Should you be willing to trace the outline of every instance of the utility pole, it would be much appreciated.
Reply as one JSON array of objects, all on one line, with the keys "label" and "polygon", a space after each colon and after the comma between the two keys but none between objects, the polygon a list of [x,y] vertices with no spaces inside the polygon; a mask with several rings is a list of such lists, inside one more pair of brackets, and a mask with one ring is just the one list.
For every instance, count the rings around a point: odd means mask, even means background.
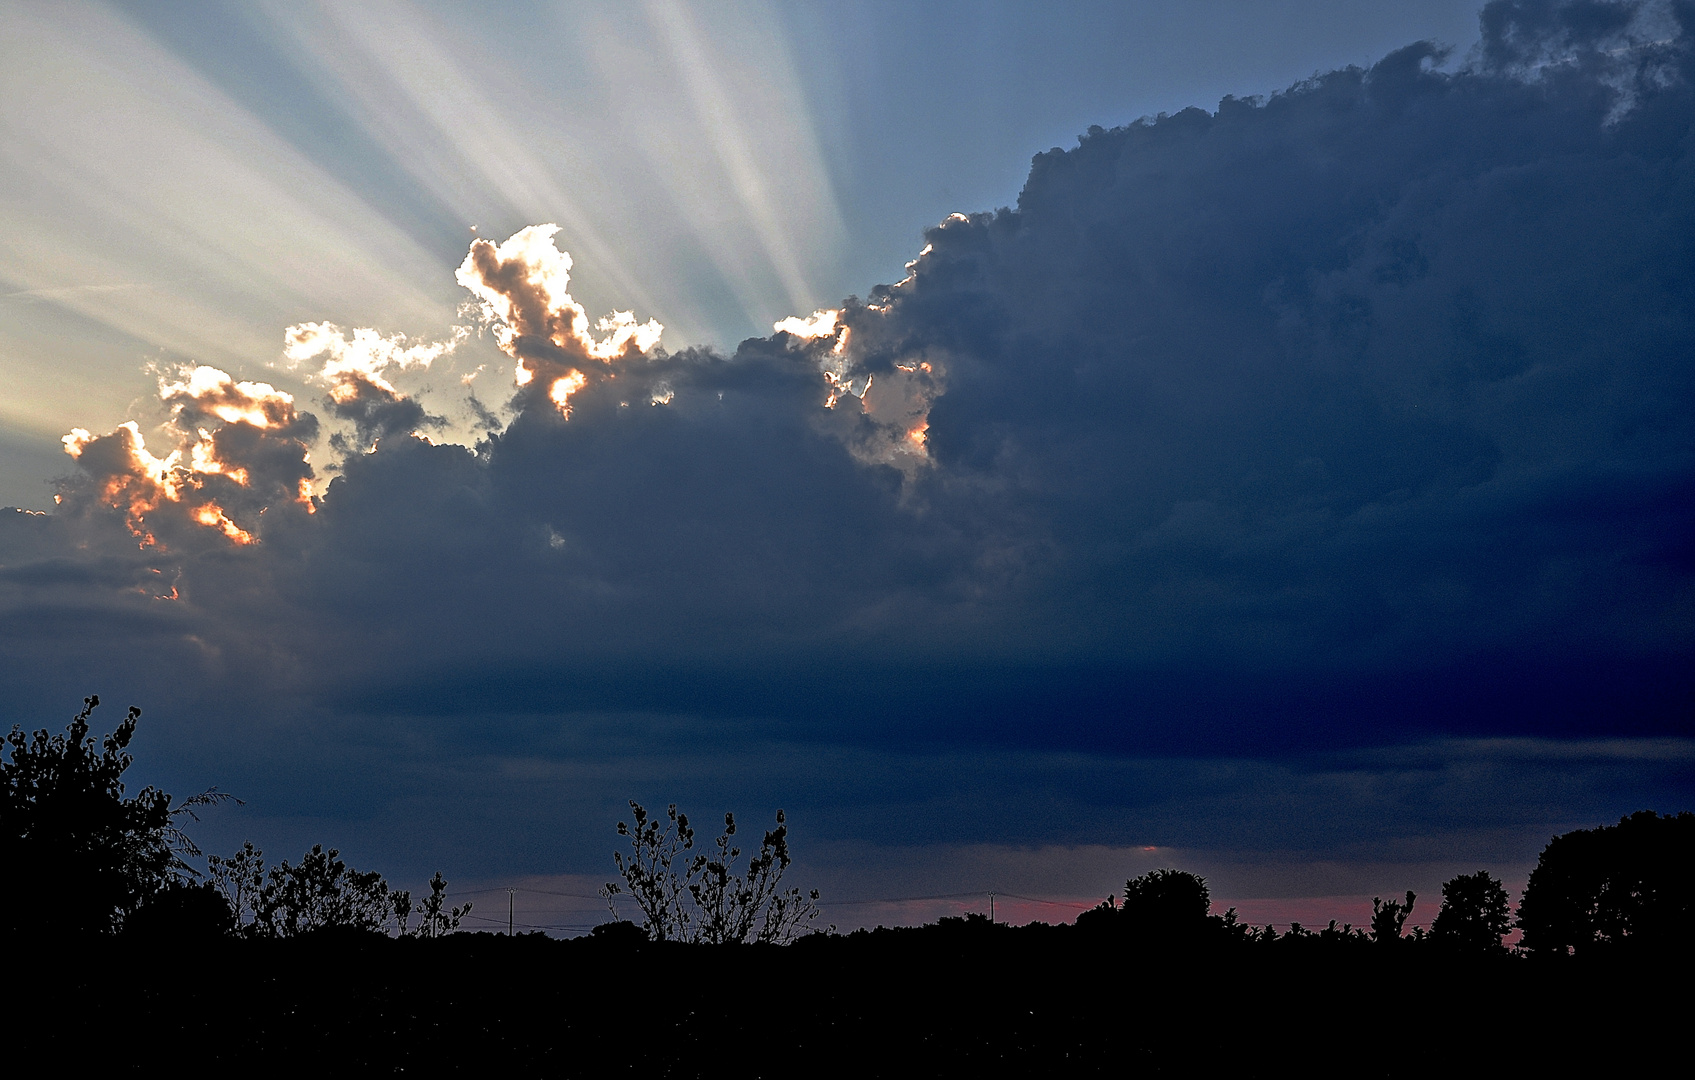
[{"label": "utility pole", "polygon": [[995,893],[991,892],[989,895],[990,902],[991,926],[995,925],[996,918],[995,915]]},{"label": "utility pole", "polygon": [[514,922],[514,902],[515,890],[509,887],[509,920],[508,937],[513,936]]}]

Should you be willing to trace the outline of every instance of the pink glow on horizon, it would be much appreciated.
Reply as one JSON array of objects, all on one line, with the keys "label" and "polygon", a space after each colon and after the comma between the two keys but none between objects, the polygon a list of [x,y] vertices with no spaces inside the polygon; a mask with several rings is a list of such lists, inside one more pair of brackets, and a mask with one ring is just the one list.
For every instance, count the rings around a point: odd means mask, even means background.
[{"label": "pink glow on horizon", "polygon": [[[464,888],[449,890],[452,897],[477,900],[476,918],[466,921],[465,929],[500,930],[506,925],[506,888],[515,888],[516,923],[519,930],[540,930],[558,936],[574,936],[609,918],[604,901],[595,894],[603,880],[596,875],[538,875],[507,882],[466,882]],[[990,914],[990,892],[863,900],[825,897],[816,929],[833,923],[842,934],[861,928],[919,926],[945,918]],[[1368,930],[1371,913],[1371,896],[1349,894],[1311,897],[1251,898],[1214,898],[1210,913],[1220,915],[1233,906],[1242,922],[1257,927],[1271,924],[1284,935],[1293,921],[1316,933],[1332,921]],[[1069,925],[1082,912],[1099,905],[1105,897],[1013,895],[995,892],[993,904],[995,922],[1018,926],[1034,922]],[[1420,895],[1407,928],[1429,928],[1440,906],[1439,890],[1431,897]],[[621,916],[640,918],[628,902],[620,905]],[[1522,893],[1522,883],[1507,882],[1510,897]],[[1518,940],[1516,930],[1505,939],[1510,946]]]}]

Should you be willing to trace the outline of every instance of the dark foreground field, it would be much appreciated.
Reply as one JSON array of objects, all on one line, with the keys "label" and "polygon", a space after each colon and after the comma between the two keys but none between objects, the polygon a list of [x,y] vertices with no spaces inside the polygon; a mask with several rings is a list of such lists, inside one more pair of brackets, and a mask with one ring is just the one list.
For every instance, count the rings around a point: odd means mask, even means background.
[{"label": "dark foreground field", "polygon": [[1470,961],[1408,950],[1163,950],[1082,937],[1070,928],[965,926],[808,939],[788,948],[655,945],[605,937],[564,942],[533,936],[456,935],[433,941],[334,933],[285,941],[106,942],[76,951],[50,950],[45,942],[8,943],[8,1061],[36,1060],[35,1074],[169,1071],[211,1076],[293,1075],[704,1076],[1077,1076],[1174,1075],[1525,1076],[1679,1072],[1687,1065],[1688,967],[1665,958],[1532,961],[1509,957]]}]

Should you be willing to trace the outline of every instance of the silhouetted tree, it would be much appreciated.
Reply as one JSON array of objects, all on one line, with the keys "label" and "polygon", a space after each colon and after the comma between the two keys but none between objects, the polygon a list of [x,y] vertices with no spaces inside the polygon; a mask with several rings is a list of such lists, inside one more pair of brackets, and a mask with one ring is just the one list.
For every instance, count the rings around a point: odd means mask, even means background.
[{"label": "silhouetted tree", "polygon": [[1350,943],[1361,943],[1369,940],[1369,936],[1366,930],[1354,927],[1349,923],[1343,923],[1339,925],[1337,920],[1333,919],[1328,922],[1326,927],[1318,932],[1316,936],[1323,942],[1335,944]]},{"label": "silhouetted tree", "polygon": [[1207,915],[1210,907],[1210,895],[1204,879],[1188,872],[1171,869],[1156,869],[1126,882],[1122,910],[1131,917],[1167,923],[1199,920]]},{"label": "silhouetted tree", "polygon": [[208,858],[208,871],[210,882],[220,893],[231,911],[237,931],[246,936],[263,936],[263,921],[260,914],[264,907],[263,895],[266,883],[265,867],[261,852],[249,840],[233,855],[228,857],[213,855]]},{"label": "silhouetted tree", "polygon": [[1695,815],[1687,812],[1662,817],[1651,811],[1641,811],[1623,818],[1617,825],[1567,833],[1553,838],[1540,854],[1521,901],[1517,922],[1524,932],[1522,947],[1536,954],[1562,954],[1607,947],[1691,948],[1695,935]]},{"label": "silhouetted tree", "polygon": [[1093,933],[1105,933],[1118,927],[1118,904],[1115,896],[1108,896],[1094,907],[1080,912],[1075,921],[1075,926],[1081,931]]},{"label": "silhouetted tree", "polygon": [[[689,940],[693,913],[686,901],[687,883],[704,863],[704,856],[684,856],[693,846],[694,832],[686,817],[673,803],[668,807],[666,823],[652,816],[636,800],[629,801],[635,824],[618,821],[617,835],[629,837],[631,850],[629,857],[615,850],[614,859],[624,885],[608,881],[602,890],[615,917],[617,913],[612,897],[626,892],[643,913],[643,928],[654,941]],[[677,865],[680,855],[684,858],[681,870]]]},{"label": "silhouetted tree", "polygon": [[234,916],[218,891],[210,882],[175,884],[149,896],[136,911],[125,919],[123,929],[124,937],[177,945],[226,937],[236,932]]},{"label": "silhouetted tree", "polygon": [[739,943],[751,940],[785,944],[798,934],[807,922],[817,917],[817,889],[804,896],[798,888],[781,889],[780,880],[792,861],[787,844],[787,826],[783,809],[776,812],[777,829],[765,831],[759,851],[750,858],[745,875],[737,873],[734,865],[743,852],[730,844],[736,830],[733,814],[726,812],[724,832],[718,837],[696,880],[688,886],[699,913],[697,941],[712,944]]},{"label": "silhouetted tree", "polygon": [[[334,928],[406,934],[413,907],[409,891],[391,889],[379,873],[352,870],[339,857],[340,851],[316,845],[294,866],[285,860],[267,870],[262,853],[250,841],[231,857],[211,856],[208,860],[209,876],[234,915],[238,931],[248,937],[292,937],[315,930]],[[432,895],[424,904],[424,921],[417,932],[429,937],[454,930],[471,905],[444,910],[446,882],[438,872],[432,882]]]},{"label": "silhouetted tree", "polygon": [[1379,945],[1398,944],[1402,939],[1402,930],[1413,909],[1416,896],[1410,889],[1405,895],[1405,901],[1385,901],[1377,897],[1373,897],[1373,912],[1370,931],[1372,940]]},{"label": "silhouetted tree", "polygon": [[1504,952],[1503,939],[1512,926],[1508,895],[1501,882],[1483,869],[1473,874],[1456,876],[1442,886],[1443,901],[1432,926],[1430,936],[1433,941],[1447,951],[1479,955]]},{"label": "silhouetted tree", "polygon": [[133,761],[127,750],[142,710],[132,706],[115,731],[98,742],[89,735],[91,714],[100,700],[90,695],[63,735],[51,735],[44,729],[27,736],[15,725],[0,747],[0,919],[11,933],[30,927],[82,933],[114,931],[149,898],[189,874],[172,848],[170,796],[150,786],[128,799],[121,777]]},{"label": "silhouetted tree", "polygon": [[602,891],[611,908],[614,897],[627,892],[643,912],[645,931],[656,941],[676,940],[712,944],[735,944],[753,941],[782,944],[794,940],[819,914],[817,889],[804,894],[798,887],[782,888],[781,878],[793,860],[788,850],[785,813],[778,809],[775,829],[766,831],[758,852],[751,857],[743,874],[735,867],[744,852],[732,842],[737,830],[732,813],[725,813],[725,824],[710,853],[683,854],[693,849],[694,830],[673,803],[662,823],[632,799],[633,826],[619,821],[618,834],[630,838],[631,853],[613,853],[624,885],[608,882]]},{"label": "silhouetted tree", "polygon": [[590,938],[601,943],[623,948],[636,947],[650,940],[649,935],[638,925],[627,920],[618,920],[597,925],[590,931]]},{"label": "silhouetted tree", "polygon": [[1145,940],[1193,940],[1218,929],[1233,935],[1240,925],[1232,908],[1228,919],[1210,916],[1210,895],[1204,879],[1188,872],[1171,869],[1156,869],[1126,882],[1121,905],[1111,897],[1095,908],[1079,915],[1076,926],[1087,932],[1109,932],[1128,935]]},{"label": "silhouetted tree", "polygon": [[1170,934],[1194,933],[1206,927],[1210,908],[1210,894],[1204,879],[1191,873],[1172,869],[1156,869],[1126,882],[1119,916],[1134,930],[1157,930]]},{"label": "silhouetted tree", "polygon": [[[231,802],[244,806],[240,799],[229,793],[219,791],[215,786],[187,798],[170,811],[172,821],[166,830],[167,842],[173,852],[181,859],[202,857],[204,853],[181,827],[176,824],[176,819],[184,817],[196,822],[200,820],[197,810],[202,807]],[[190,872],[198,879],[198,872]]]},{"label": "silhouetted tree", "polygon": [[406,926],[410,913],[411,904],[409,892],[395,893],[394,908],[402,932],[419,937],[433,938],[457,931],[462,919],[472,911],[472,903],[451,907],[445,902],[447,881],[438,870],[430,882],[430,894],[421,904],[419,925],[414,929],[408,931]]}]

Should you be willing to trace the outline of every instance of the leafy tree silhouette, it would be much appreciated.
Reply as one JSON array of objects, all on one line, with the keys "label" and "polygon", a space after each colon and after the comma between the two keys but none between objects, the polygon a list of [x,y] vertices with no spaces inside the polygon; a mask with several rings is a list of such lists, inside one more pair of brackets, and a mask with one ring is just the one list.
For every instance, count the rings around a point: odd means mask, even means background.
[{"label": "leafy tree silhouette", "polygon": [[414,903],[408,890],[392,890],[379,873],[351,870],[341,858],[339,850],[316,845],[294,866],[285,860],[267,870],[262,852],[249,842],[231,857],[211,856],[208,860],[210,882],[224,898],[240,935],[258,938],[288,938],[331,928],[432,937],[455,931],[472,906],[448,907],[444,898],[447,882],[438,871],[431,882],[431,895],[420,905],[421,921],[415,929],[409,925]]},{"label": "leafy tree silhouette", "polygon": [[1157,869],[1126,882],[1120,916],[1135,928],[1160,928],[1168,932],[1180,933],[1205,927],[1210,908],[1210,894],[1204,879],[1189,872],[1171,869]]},{"label": "leafy tree silhouette", "polygon": [[1373,913],[1370,926],[1371,940],[1380,945],[1392,945],[1402,942],[1402,931],[1407,920],[1413,910],[1416,894],[1410,890],[1405,893],[1405,901],[1384,901],[1378,897],[1373,897]]},{"label": "leafy tree silhouette", "polygon": [[463,918],[472,911],[472,902],[459,906],[448,906],[445,897],[448,882],[438,870],[430,882],[431,894],[422,901],[419,924],[415,929],[407,930],[407,922],[410,911],[410,894],[404,892],[398,893],[394,905],[402,933],[428,938],[439,937],[457,930]]},{"label": "leafy tree silhouette", "polygon": [[[686,814],[680,813],[675,804],[669,805],[665,824],[634,800],[630,800],[634,826],[618,821],[617,834],[630,838],[631,854],[614,851],[614,860],[624,884],[608,882],[601,891],[616,919],[613,897],[627,892],[644,915],[643,928],[653,941],[690,940],[693,912],[686,902],[687,884],[704,862],[704,856],[687,857],[682,855],[693,848],[694,833]],[[683,856],[683,867],[678,869],[678,857]]]},{"label": "leafy tree silhouette", "polygon": [[1081,913],[1076,921],[1080,929],[1092,932],[1110,931],[1148,940],[1192,940],[1220,928],[1235,937],[1240,926],[1233,908],[1226,919],[1210,916],[1210,894],[1204,879],[1189,872],[1172,869],[1156,869],[1126,882],[1121,905],[1111,898],[1092,910]]},{"label": "leafy tree silhouette", "polygon": [[616,916],[613,898],[626,892],[643,911],[645,931],[654,941],[683,941],[710,944],[737,944],[751,941],[785,944],[800,936],[819,915],[817,889],[804,894],[798,887],[782,888],[781,879],[791,863],[784,810],[776,811],[776,828],[765,832],[758,852],[750,857],[744,874],[735,869],[743,853],[732,841],[738,829],[732,813],[726,813],[724,828],[709,853],[684,854],[693,850],[695,831],[673,803],[662,821],[632,799],[633,826],[620,820],[617,833],[630,838],[631,854],[613,853],[623,884],[608,882],[601,891]]},{"label": "leafy tree silhouette", "polygon": [[236,928],[233,914],[215,887],[206,882],[192,884],[181,882],[149,896],[137,910],[124,920],[123,931],[126,938],[163,943],[174,946],[193,941],[204,941],[233,935]]},{"label": "leafy tree silhouette", "polygon": [[1483,869],[1472,874],[1456,876],[1442,886],[1443,901],[1430,932],[1431,940],[1446,951],[1476,955],[1505,953],[1503,938],[1512,927],[1508,895],[1502,883]]},{"label": "leafy tree silhouette", "polygon": [[[142,711],[133,705],[115,731],[98,742],[89,735],[91,715],[100,700],[90,695],[63,735],[50,735],[44,728],[28,736],[16,725],[0,745],[0,863],[5,880],[0,886],[0,921],[13,934],[31,925],[69,933],[113,932],[148,899],[191,875],[175,850],[170,795],[150,786],[128,799],[121,778],[133,761],[127,750]],[[53,902],[32,902],[32,890],[51,886]]]},{"label": "leafy tree silhouette", "polygon": [[1689,950],[1695,941],[1695,815],[1687,812],[1664,816],[1642,810],[1621,819],[1618,825],[1570,832],[1553,838],[1540,854],[1521,901],[1517,922],[1524,932],[1522,947],[1533,954],[1558,955],[1621,947]]}]

